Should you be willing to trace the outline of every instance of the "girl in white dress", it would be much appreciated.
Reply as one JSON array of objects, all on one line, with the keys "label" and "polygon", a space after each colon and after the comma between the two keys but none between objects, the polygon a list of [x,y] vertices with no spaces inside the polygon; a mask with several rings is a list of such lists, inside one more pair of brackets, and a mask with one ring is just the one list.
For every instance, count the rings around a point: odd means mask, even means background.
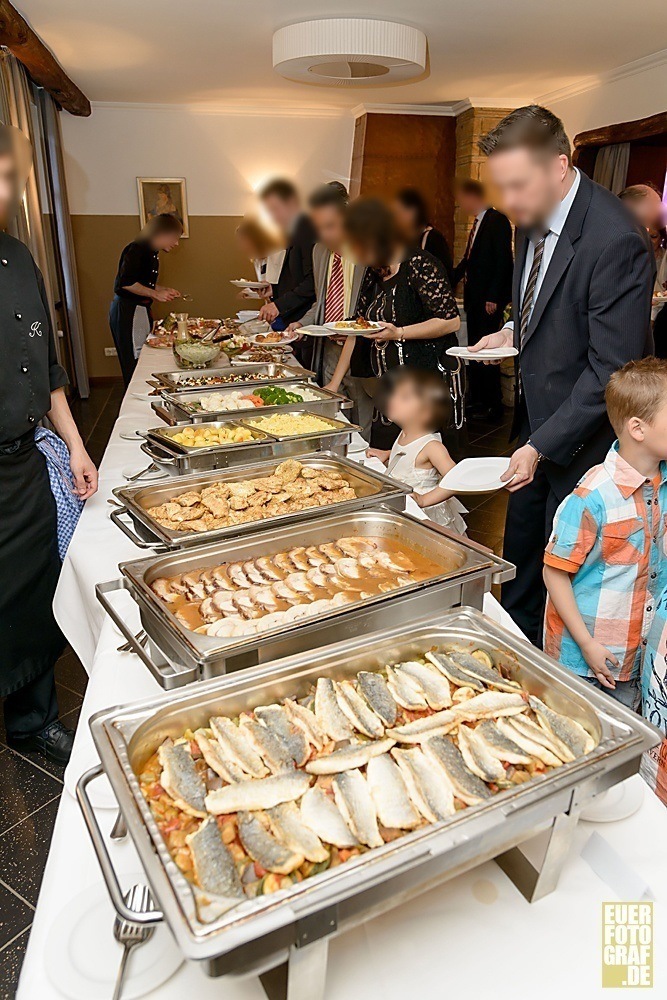
[{"label": "girl in white dress", "polygon": [[366,455],[378,458],[387,466],[387,474],[413,488],[412,497],[431,519],[462,535],[466,533],[466,524],[462,516],[468,511],[451,493],[438,485],[441,479],[455,464],[436,429],[445,423],[450,406],[447,383],[435,372],[417,369],[402,368],[397,374],[386,408],[386,416],[402,429],[390,452],[369,448]]}]

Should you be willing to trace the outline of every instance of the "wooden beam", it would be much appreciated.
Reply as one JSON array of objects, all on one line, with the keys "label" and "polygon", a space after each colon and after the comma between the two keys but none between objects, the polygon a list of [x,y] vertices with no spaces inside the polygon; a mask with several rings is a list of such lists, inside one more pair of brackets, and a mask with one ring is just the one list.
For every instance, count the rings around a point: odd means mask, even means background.
[{"label": "wooden beam", "polygon": [[23,65],[34,82],[51,94],[60,107],[73,115],[85,117],[91,114],[91,105],[86,97],[67,75],[54,56],[19,13],[8,0],[0,0],[0,45],[5,46]]},{"label": "wooden beam", "polygon": [[614,124],[601,128],[582,132],[575,136],[574,143],[575,150],[587,146],[602,146],[645,139],[658,135],[667,134],[667,111],[639,120],[623,123]]}]

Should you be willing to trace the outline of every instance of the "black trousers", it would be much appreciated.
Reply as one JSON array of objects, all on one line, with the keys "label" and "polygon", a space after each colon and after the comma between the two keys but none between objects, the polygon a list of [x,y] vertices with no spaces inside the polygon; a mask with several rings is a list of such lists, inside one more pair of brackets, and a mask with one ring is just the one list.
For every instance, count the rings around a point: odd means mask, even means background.
[{"label": "black trousers", "polygon": [[[469,390],[467,402],[470,406],[501,411],[502,405],[500,367],[496,365],[488,365],[478,362],[471,362],[466,366]],[[499,307],[493,315],[486,314],[485,303],[472,303],[466,310],[466,319],[469,345],[476,344],[484,336],[498,331],[502,324],[503,310]]]},{"label": "black trousers", "polygon": [[4,715],[5,727],[8,737],[31,735],[39,732],[58,718],[58,707],[53,667],[4,699]]},{"label": "black trousers", "polygon": [[667,305],[664,305],[658,313],[654,322],[653,330],[654,344],[655,346],[654,353],[656,357],[663,359],[667,358]]},{"label": "black trousers", "polygon": [[[541,645],[546,591],[543,580],[543,556],[559,501],[551,487],[542,466],[538,465],[534,480],[517,492],[510,494],[506,518],[503,557],[517,566],[516,578],[502,586],[501,604],[530,641],[536,645]],[[521,443],[525,443],[527,436],[521,435]]]},{"label": "black trousers", "polygon": [[109,323],[120,366],[125,388],[128,386],[137,364],[137,360],[134,355],[133,330],[133,323],[136,304],[130,300],[115,296],[111,303],[109,315]]}]

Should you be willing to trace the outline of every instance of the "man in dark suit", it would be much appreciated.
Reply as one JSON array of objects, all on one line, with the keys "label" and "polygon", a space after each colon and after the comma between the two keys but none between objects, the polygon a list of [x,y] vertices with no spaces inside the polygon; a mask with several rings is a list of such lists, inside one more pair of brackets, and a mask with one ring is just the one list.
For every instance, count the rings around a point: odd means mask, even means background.
[{"label": "man in dark suit", "polygon": [[266,292],[272,298],[260,309],[260,318],[270,323],[274,329],[285,330],[290,323],[300,320],[314,302],[316,297],[313,273],[312,252],[317,237],[309,216],[302,211],[298,191],[291,181],[284,179],[273,179],[260,191],[260,199],[271,218],[283,235],[286,247],[285,256],[277,283],[267,287]]},{"label": "man in dark suit", "polygon": [[[463,295],[468,335],[468,344],[477,344],[482,337],[499,330],[502,324],[504,310],[511,298],[513,261],[512,248],[512,227],[507,217],[488,204],[484,187],[478,180],[466,179],[459,182],[457,189],[457,204],[472,220],[464,255],[454,271],[454,287],[463,279]],[[467,366],[470,411],[493,421],[502,417],[500,371],[497,367],[472,363]]]},{"label": "man in dark suit", "polygon": [[541,560],[556,509],[586,471],[602,461],[615,436],[606,415],[604,389],[611,374],[629,361],[650,352],[650,310],[655,267],[647,235],[615,196],[572,167],[570,145],[561,121],[546,109],[532,105],[513,112],[479,142],[481,151],[488,155],[491,175],[517,228],[513,294],[513,323],[482,339],[476,348],[514,346],[519,350],[514,431],[519,445],[504,476],[510,495],[505,531],[505,557],[517,565],[517,577],[503,588],[503,605],[533,643],[540,639],[544,601]]}]

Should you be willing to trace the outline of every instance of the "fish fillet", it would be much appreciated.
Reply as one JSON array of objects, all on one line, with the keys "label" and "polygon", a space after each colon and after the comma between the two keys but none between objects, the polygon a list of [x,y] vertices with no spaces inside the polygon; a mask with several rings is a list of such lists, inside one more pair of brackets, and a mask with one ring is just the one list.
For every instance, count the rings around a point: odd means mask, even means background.
[{"label": "fish fillet", "polygon": [[196,832],[186,837],[186,843],[191,853],[195,877],[199,886],[209,892],[219,896],[244,898],[245,894],[232,856],[222,839],[221,832],[215,819],[209,817],[199,827]]},{"label": "fish fillet", "polygon": [[259,707],[254,710],[254,716],[278,737],[287,748],[296,766],[303,766],[310,753],[310,748],[303,731],[292,724],[285,708],[279,705],[268,705],[270,706]]},{"label": "fish fillet", "polygon": [[239,837],[243,846],[250,857],[267,871],[284,875],[288,875],[302,865],[305,859],[303,855],[293,851],[279,842],[265,827],[256,815],[246,812],[241,812],[238,816]]},{"label": "fish fillet", "polygon": [[448,654],[463,671],[478,680],[489,686],[502,691],[513,692],[520,690],[520,686],[516,682],[507,680],[494,668],[487,665],[468,653],[453,651]]},{"label": "fish fillet", "polygon": [[394,745],[395,740],[387,738],[380,740],[351,745],[328,754],[313,759],[305,765],[305,769],[308,773],[317,775],[332,774],[361,767],[368,763],[372,758],[385,753]]},{"label": "fish fillet", "polygon": [[226,717],[211,717],[210,726],[226,752],[247,774],[254,778],[260,778],[268,774],[268,769],[259,755],[255,752],[248,739],[246,734]]},{"label": "fish fillet", "polygon": [[527,709],[527,704],[521,694],[507,693],[496,691],[486,691],[486,692],[456,705],[452,709],[459,717],[471,720],[513,715],[523,712]]},{"label": "fish fillet", "polygon": [[469,770],[486,782],[503,783],[507,781],[504,766],[496,757],[492,755],[475,731],[462,724],[457,731],[459,749]]},{"label": "fish fillet", "polygon": [[435,735],[442,735],[449,732],[458,726],[461,720],[453,709],[448,709],[420,719],[415,720],[404,725],[387,730],[386,735],[402,743],[418,743]]},{"label": "fish fillet", "polygon": [[293,725],[301,729],[309,743],[319,750],[323,747],[328,740],[328,737],[318,721],[314,713],[297,702],[286,698],[284,705],[289,718]]},{"label": "fish fillet", "polygon": [[551,732],[524,715],[513,717],[512,721],[514,726],[522,732],[528,737],[548,749],[563,762],[570,762],[575,759],[574,755],[570,749],[559,739]]},{"label": "fish fillet", "polygon": [[217,739],[211,739],[204,730],[198,729],[194,734],[195,739],[208,766],[217,774],[229,783],[237,782],[245,779],[246,775],[243,770],[232,757],[226,754],[222,745]]},{"label": "fish fillet", "polygon": [[419,825],[421,820],[410,799],[401,771],[387,753],[370,760],[367,767],[366,778],[380,822],[384,827],[409,830]]},{"label": "fish fillet", "polygon": [[491,720],[486,720],[476,727],[475,732],[484,743],[489,751],[500,760],[515,764],[529,764],[532,758],[513,740],[501,732],[496,723]]},{"label": "fish fillet", "polygon": [[266,812],[272,832],[277,839],[288,848],[297,854],[303,855],[309,862],[318,863],[326,861],[329,856],[329,851],[325,848],[317,835],[302,821],[300,809],[293,801],[276,806]]},{"label": "fish fillet", "polygon": [[444,779],[442,774],[432,760],[425,756],[421,748],[415,747],[410,749],[394,749],[392,754],[401,771],[411,799],[423,817],[433,823],[444,820],[455,813],[454,801],[451,787]]},{"label": "fish fillet", "polygon": [[541,761],[546,765],[553,767],[561,766],[563,762],[549,749],[529,736],[520,728],[512,724],[511,719],[498,719],[498,725],[502,733],[515,742],[526,752],[536,759]]},{"label": "fish fillet", "polygon": [[397,705],[390,691],[386,681],[381,674],[374,672],[362,671],[357,676],[358,687],[368,703],[374,711],[387,726],[391,726],[395,724],[397,713]]},{"label": "fish fillet", "polygon": [[315,714],[320,725],[332,740],[337,741],[354,738],[354,731],[347,718],[339,706],[333,681],[329,678],[319,678],[316,685],[315,704]]},{"label": "fish fillet", "polygon": [[303,772],[297,770],[261,779],[250,779],[234,785],[229,785],[211,792],[206,797],[206,808],[213,816],[247,810],[251,811],[271,808],[276,805],[301,798],[310,785],[311,777]]},{"label": "fish fillet", "polygon": [[398,668],[400,672],[406,673],[416,681],[430,708],[437,710],[448,708],[452,703],[451,691],[448,679],[433,666],[417,662],[408,662]]},{"label": "fish fillet", "polygon": [[356,690],[350,681],[346,680],[334,685],[339,706],[355,729],[371,738],[380,739],[384,733],[384,726],[379,718]]},{"label": "fish fillet", "polygon": [[359,770],[350,770],[337,775],[333,779],[333,786],[335,801],[346,822],[360,842],[369,847],[381,847],[384,842],[378,830],[376,809],[369,789],[365,779]]},{"label": "fish fillet", "polygon": [[240,718],[240,729],[246,734],[254,749],[261,757],[269,769],[273,774],[277,774],[294,769],[294,761],[289,747],[276,733],[261,723],[247,715],[243,714]]},{"label": "fish fillet", "polygon": [[448,656],[442,653],[428,651],[425,656],[450,682],[459,687],[465,686],[470,687],[477,691],[482,692],[486,690],[483,684],[464,671]]},{"label": "fish fillet", "polygon": [[428,709],[428,703],[417,682],[413,678],[397,669],[397,666],[387,666],[387,681],[390,692],[397,703],[410,711],[422,711]]},{"label": "fish fillet", "polygon": [[305,793],[300,803],[301,817],[304,824],[326,843],[341,848],[351,848],[358,845],[358,841],[349,828],[334,801],[318,786],[314,786]]},{"label": "fish fillet", "polygon": [[422,744],[425,753],[441,770],[449,784],[454,795],[462,801],[469,805],[473,805],[492,796],[491,791],[483,781],[469,770],[459,750],[449,738],[442,736],[435,736]]},{"label": "fish fillet", "polygon": [[571,751],[575,758],[589,753],[595,746],[595,741],[587,731],[577,722],[563,715],[552,710],[535,696],[529,696],[529,702],[530,706],[536,714],[539,722],[547,731],[551,733],[564,743]]},{"label": "fish fillet", "polygon": [[158,751],[158,758],[162,768],[160,783],[179,808],[191,816],[206,818],[205,798],[206,790],[203,778],[197,770],[187,743],[178,744],[168,743],[161,746]]}]

